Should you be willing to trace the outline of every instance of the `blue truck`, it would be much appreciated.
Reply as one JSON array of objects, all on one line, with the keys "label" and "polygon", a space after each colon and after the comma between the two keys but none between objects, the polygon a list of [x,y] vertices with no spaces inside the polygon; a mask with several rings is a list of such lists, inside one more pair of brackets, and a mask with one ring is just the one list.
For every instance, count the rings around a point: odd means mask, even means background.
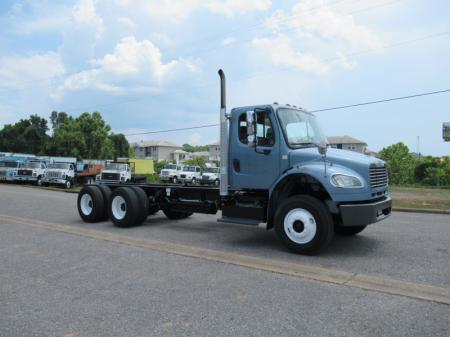
[{"label": "blue truck", "polygon": [[220,135],[221,155],[219,187],[209,186],[184,186],[163,184],[87,185],[79,192],[77,204],[79,215],[86,222],[98,222],[109,218],[117,227],[128,227],[141,224],[148,216],[160,210],[170,219],[183,219],[195,213],[215,214],[221,210],[220,222],[253,225],[264,225],[268,229],[274,229],[281,242],[292,252],[304,254],[313,254],[325,248],[330,242],[334,234],[356,235],[368,226],[390,216],[392,203],[388,191],[388,180],[386,163],[379,159],[349,151],[327,148],[327,141],[314,115],[303,109],[291,105],[271,104],[233,108],[229,113],[226,108],[225,77],[223,71],[219,70],[221,89],[220,118]]}]

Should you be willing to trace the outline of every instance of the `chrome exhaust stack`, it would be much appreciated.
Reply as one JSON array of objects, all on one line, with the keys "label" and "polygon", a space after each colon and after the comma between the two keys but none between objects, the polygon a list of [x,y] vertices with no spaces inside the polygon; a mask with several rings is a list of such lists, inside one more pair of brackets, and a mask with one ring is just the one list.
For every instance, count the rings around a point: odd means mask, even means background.
[{"label": "chrome exhaust stack", "polygon": [[221,89],[220,96],[220,196],[227,196],[229,193],[228,189],[229,183],[228,178],[228,161],[229,135],[228,120],[229,116],[226,111],[226,87],[225,74],[221,68],[218,72],[220,79],[220,85]]}]

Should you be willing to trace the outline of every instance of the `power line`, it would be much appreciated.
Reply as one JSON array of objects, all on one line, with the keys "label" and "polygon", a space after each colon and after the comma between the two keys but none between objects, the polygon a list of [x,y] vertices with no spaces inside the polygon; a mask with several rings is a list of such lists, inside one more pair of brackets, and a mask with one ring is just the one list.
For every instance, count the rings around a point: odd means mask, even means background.
[{"label": "power line", "polygon": [[326,111],[342,109],[361,106],[375,104],[393,101],[400,100],[410,99],[413,98],[425,96],[450,92],[450,88],[445,90],[436,91],[430,92],[417,94],[405,96],[397,97],[366,102],[354,104],[335,107],[321,109],[309,111],[313,113]]},{"label": "power line", "polygon": [[182,128],[170,129],[154,131],[144,132],[129,134],[125,134],[125,136],[134,136],[148,134],[152,134],[163,133],[179,131],[190,130],[196,129],[207,128],[217,126],[219,126],[219,124],[210,124],[206,125],[197,126]]},{"label": "power line", "polygon": [[[308,111],[308,112],[312,113],[343,109],[361,106],[376,104],[394,101],[401,100],[409,99],[431,95],[440,94],[450,92],[450,89],[421,93],[405,96],[401,96],[397,97],[378,100],[359,103],[347,105],[333,107],[314,110]],[[210,124],[190,127],[182,128],[171,129],[152,131],[144,132],[129,134],[125,134],[125,136],[131,136],[162,133],[199,129],[203,128],[216,127],[221,124],[217,123],[215,124]]]}]

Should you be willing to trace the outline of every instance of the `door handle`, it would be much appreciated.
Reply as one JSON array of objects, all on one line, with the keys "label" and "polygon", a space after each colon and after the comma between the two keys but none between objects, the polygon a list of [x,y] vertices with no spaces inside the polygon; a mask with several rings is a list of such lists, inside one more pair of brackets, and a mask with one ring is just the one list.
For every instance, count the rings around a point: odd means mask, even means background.
[{"label": "door handle", "polygon": [[233,159],[233,167],[236,172],[240,172],[240,163],[239,159]]}]

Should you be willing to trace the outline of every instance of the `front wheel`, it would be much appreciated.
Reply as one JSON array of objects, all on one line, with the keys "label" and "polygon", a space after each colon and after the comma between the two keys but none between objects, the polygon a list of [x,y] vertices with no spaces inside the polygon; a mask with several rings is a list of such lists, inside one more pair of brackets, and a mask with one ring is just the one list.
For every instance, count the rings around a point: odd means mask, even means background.
[{"label": "front wheel", "polygon": [[66,180],[65,184],[65,188],[68,189],[70,189],[72,186],[72,182],[70,180]]},{"label": "front wheel", "polygon": [[361,226],[353,226],[349,227],[339,226],[335,226],[334,230],[336,234],[344,236],[353,236],[363,231],[367,226],[363,225]]},{"label": "front wheel", "polygon": [[178,182],[178,180],[176,176],[175,175],[172,179],[172,183],[175,184],[179,183]]},{"label": "front wheel", "polygon": [[191,181],[192,185],[196,185],[197,183],[197,181],[195,177],[193,178],[192,179],[192,183]]},{"label": "front wheel", "polygon": [[287,248],[296,253],[305,254],[312,254],[326,247],[330,242],[334,234],[333,227],[333,220],[328,210],[320,200],[309,196],[301,195],[290,197],[283,201],[279,206],[275,214],[275,230],[277,235],[280,240]]},{"label": "front wheel", "polygon": [[42,186],[42,180],[40,176],[37,178],[36,185],[38,186]]}]

